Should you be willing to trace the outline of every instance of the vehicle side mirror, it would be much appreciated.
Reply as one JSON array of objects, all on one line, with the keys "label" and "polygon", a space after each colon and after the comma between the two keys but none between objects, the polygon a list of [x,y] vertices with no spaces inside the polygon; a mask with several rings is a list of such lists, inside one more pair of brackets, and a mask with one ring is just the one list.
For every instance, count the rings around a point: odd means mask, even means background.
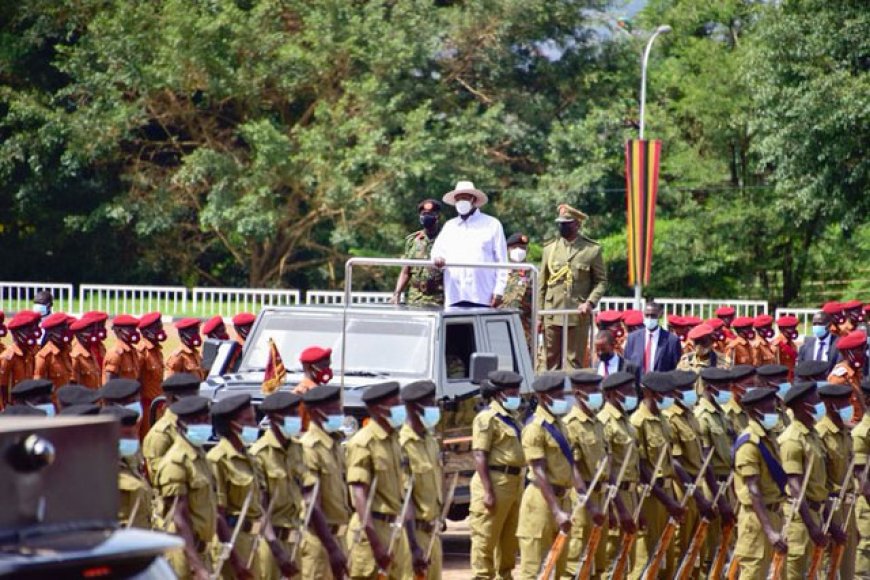
[{"label": "vehicle side mirror", "polygon": [[497,370],[498,366],[498,355],[491,353],[478,353],[476,352],[471,355],[470,362],[470,376],[472,384],[480,384],[483,380],[487,378],[490,372]]}]

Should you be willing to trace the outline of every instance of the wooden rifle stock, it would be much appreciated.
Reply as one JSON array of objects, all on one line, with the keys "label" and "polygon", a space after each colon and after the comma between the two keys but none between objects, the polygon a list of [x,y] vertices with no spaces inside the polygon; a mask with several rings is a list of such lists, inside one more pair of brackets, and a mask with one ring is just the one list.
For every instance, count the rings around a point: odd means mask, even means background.
[{"label": "wooden rifle stock", "polygon": [[612,580],[621,580],[625,578],[626,570],[630,553],[636,539],[636,533],[629,534],[624,533],[620,547],[620,551],[612,574],[610,578]]},{"label": "wooden rifle stock", "polygon": [[[404,528],[404,522],[408,512],[412,495],[415,477],[412,472],[409,478],[402,506],[400,511],[392,525],[393,529],[391,533],[388,548],[388,554],[391,558],[395,550],[395,546]],[[376,576],[377,580],[388,580],[389,565],[384,569],[379,568]]]},{"label": "wooden rifle stock", "polygon": [[[803,501],[805,496],[813,465],[814,455],[811,450],[806,450],[805,455],[806,459],[805,463],[806,467],[799,495],[792,501],[790,510],[783,524],[781,532],[781,536],[785,536],[787,529]],[[784,566],[787,552],[774,551],[772,566],[772,580],[780,580]]]},{"label": "wooden rifle stock", "polygon": [[[699,555],[709,530],[710,521],[703,517],[695,531],[687,553],[677,571],[677,580],[689,580],[694,567],[695,562]],[[711,503],[714,507],[730,485],[733,479],[733,471],[726,480],[720,484],[714,497]]]},{"label": "wooden rifle stock", "polygon": [[729,567],[728,576],[728,580],[738,580],[739,574],[739,557],[735,554],[732,559]]},{"label": "wooden rifle stock", "polygon": [[[430,536],[430,540],[425,554],[426,560],[428,565],[430,559],[436,542],[442,534],[442,529],[449,513],[452,504],[460,473],[457,470],[453,475],[442,509],[440,519],[436,522],[436,526],[433,530]],[[427,571],[415,572],[415,580],[425,580],[427,577]]]},{"label": "wooden rifle stock", "polygon": [[[835,544],[831,551],[830,562],[827,578],[829,580],[836,580],[845,550],[845,545],[841,544]],[[851,502],[847,510],[844,520],[844,530],[848,528],[849,521],[850,521],[856,504],[859,498],[863,494],[863,490],[866,483],[870,466],[865,465],[860,479],[856,487],[854,501]]]},{"label": "wooden rifle stock", "polygon": [[[853,455],[852,459],[847,469],[846,475],[841,483],[841,488],[839,493],[835,498],[831,506],[822,530],[824,534],[827,534],[832,524],[834,514],[839,510],[845,497],[854,468],[855,464],[855,456]],[[809,571],[807,578],[814,580],[817,576],[825,550],[823,547],[814,544]],[[830,548],[833,556],[833,549],[836,544]],[[830,561],[833,562],[833,557]]]},{"label": "wooden rifle stock", "polygon": [[[734,525],[732,522],[722,527],[722,535],[721,542],[718,548],[710,576],[711,579],[720,579],[725,568],[726,561],[728,556],[728,548],[730,544],[730,540],[733,533]],[[733,562],[736,562],[737,558],[733,557]]]}]

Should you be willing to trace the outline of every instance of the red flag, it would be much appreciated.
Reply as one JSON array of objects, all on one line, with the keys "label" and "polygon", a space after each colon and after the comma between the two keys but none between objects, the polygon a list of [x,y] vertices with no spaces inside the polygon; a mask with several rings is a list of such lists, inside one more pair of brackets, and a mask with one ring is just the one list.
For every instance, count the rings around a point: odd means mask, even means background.
[{"label": "red flag", "polygon": [[626,144],[626,192],[627,214],[628,266],[629,286],[649,284],[653,250],[655,214],[661,147],[661,140],[629,140]]},{"label": "red flag", "polygon": [[283,383],[286,375],[286,369],[283,362],[274,340],[269,338],[269,356],[261,389],[264,394],[270,394],[278,390]]}]

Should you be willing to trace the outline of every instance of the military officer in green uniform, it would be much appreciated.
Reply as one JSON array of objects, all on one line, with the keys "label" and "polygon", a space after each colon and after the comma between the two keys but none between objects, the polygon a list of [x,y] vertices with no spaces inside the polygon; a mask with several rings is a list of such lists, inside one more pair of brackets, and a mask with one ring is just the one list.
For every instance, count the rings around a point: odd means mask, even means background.
[{"label": "military officer in green uniform", "polygon": [[728,401],[721,406],[730,425],[730,434],[733,439],[745,429],[748,424],[748,415],[743,409],[741,405],[742,398],[749,389],[755,387],[755,369],[750,365],[737,365],[731,368],[731,391],[732,395]]},{"label": "military officer in green uniform", "polygon": [[[814,544],[827,546],[828,538],[822,531],[822,512],[829,493],[824,447],[815,429],[815,423],[824,418],[825,408],[819,397],[816,382],[797,382],[784,395],[783,401],[792,412],[794,419],[778,438],[783,469],[788,479],[786,491],[789,498],[794,498],[799,494],[804,477],[812,460],[812,467],[805,496],[786,530],[787,556],[784,576],[786,580],[806,579]],[[830,531],[833,536],[845,539],[838,526],[832,524]],[[785,510],[792,509],[790,503]]]},{"label": "military officer in green uniform", "polygon": [[[407,305],[431,305],[442,306],[444,301],[443,272],[437,268],[416,267],[412,268],[407,266],[402,268],[390,303],[398,304],[402,292],[408,287],[408,293],[406,301]],[[407,236],[405,240],[403,259],[412,259],[429,260],[432,245],[439,232],[439,218],[441,206],[439,202],[433,199],[427,199],[420,202],[417,207],[421,229]]]},{"label": "military officer in green uniform", "polygon": [[471,479],[470,494],[471,566],[474,580],[510,579],[519,547],[516,532],[519,516],[520,499],[523,489],[523,467],[525,463],[521,439],[521,428],[517,414],[521,405],[520,389],[523,379],[521,375],[510,371],[494,371],[488,374],[488,386],[482,389],[482,394],[490,399],[489,405],[477,414],[472,423],[472,451],[475,463],[475,473]]},{"label": "military officer in green uniform", "polygon": [[406,463],[406,471],[414,476],[414,485],[412,493],[411,512],[408,519],[408,539],[415,573],[431,580],[441,580],[442,554],[441,541],[434,542],[431,554],[427,562],[426,554],[434,532],[441,523],[440,519],[443,505],[442,479],[443,475],[439,458],[441,445],[432,433],[440,420],[440,409],[435,399],[436,387],[432,381],[424,380],[410,383],[401,390],[401,399],[406,406],[407,419],[399,432],[399,440]]},{"label": "military officer in green uniform", "polygon": [[[162,415],[151,427],[142,442],[142,452],[144,456],[148,472],[153,475],[160,460],[172,445],[176,435],[176,416],[168,407]],[[178,373],[172,375],[162,382],[162,387],[166,400],[166,405],[170,406],[185,397],[198,395],[201,381],[197,376],[187,373]],[[142,409],[147,413],[150,409]]]},{"label": "military officer in green uniform", "polygon": [[[596,415],[603,407],[604,401],[600,386],[602,378],[593,368],[572,373],[569,377],[575,402],[563,421],[567,432],[567,436],[580,477],[585,482],[592,482],[600,461],[608,459],[603,426]],[[594,523],[585,510],[577,514],[572,523],[572,529],[567,554],[567,561],[564,578],[574,578],[578,570],[581,557],[588,542]],[[609,473],[605,467],[596,487],[588,492],[591,501],[600,506],[604,498],[603,491],[609,478]],[[601,541],[594,555],[594,574],[596,578],[601,576],[606,568],[605,551],[605,543]],[[573,492],[572,502],[578,501],[577,493]]]},{"label": "military officer in green uniform", "polygon": [[[870,413],[865,413],[861,420],[852,430],[852,440],[855,457],[855,478],[859,483],[863,481],[863,488],[857,490],[857,496],[855,512],[856,525],[859,536],[856,558],[854,568],[866,577],[870,567],[870,478],[865,472],[870,466]],[[865,409],[870,407],[870,378],[865,378],[861,384],[861,395],[863,399]]]},{"label": "military officer in green uniform", "polygon": [[[311,421],[301,440],[304,465],[304,475],[303,484],[306,502],[315,501],[317,508],[313,515],[313,526],[305,530],[302,547],[302,578],[314,578],[326,580],[339,579],[346,573],[347,559],[343,547],[342,529],[347,526],[350,516],[348,491],[345,482],[345,461],[340,436],[344,419],[341,403],[341,388],[337,386],[322,385],[303,394],[303,402],[310,415]],[[319,481],[318,491],[315,497],[315,486]]]},{"label": "military officer in green uniform", "polygon": [[120,497],[118,520],[122,525],[148,529],[152,527],[152,514],[153,492],[142,470],[143,462],[139,449],[138,431],[140,416],[135,410],[111,405],[102,409],[101,414],[112,416],[120,422],[119,455],[119,473],[118,477]]},{"label": "military officer in green uniform", "polygon": [[550,310],[570,310],[575,313],[568,316],[554,315],[544,317],[545,364],[547,369],[556,370],[562,367],[563,335],[563,325],[567,326],[567,369],[578,369],[582,367],[587,353],[592,311],[605,292],[607,283],[606,272],[600,245],[580,233],[580,224],[588,217],[582,212],[564,204],[559,206],[558,220],[560,236],[544,246],[540,270],[539,287],[540,308]]},{"label": "military officer in green uniform", "polygon": [[748,417],[747,427],[741,432],[734,445],[734,487],[740,507],[737,522],[737,537],[734,552],[739,564],[739,579],[744,580],[766,580],[774,551],[784,553],[787,549],[786,538],[781,534],[782,524],[780,509],[785,497],[782,490],[786,484],[777,448],[772,439],[770,431],[780,419],[776,412],[775,391],[770,389],[756,388],[748,391],[742,401]]},{"label": "military officer in green uniform", "polygon": [[[515,269],[509,271],[501,308],[517,309],[521,311],[521,319],[527,343],[531,345],[531,330],[533,326],[531,318],[531,302],[532,298],[531,277],[528,270]],[[506,241],[509,262],[520,264],[525,263],[529,240],[527,235],[520,233],[514,233]]]},{"label": "military officer in green uniform", "polygon": [[249,395],[243,394],[228,397],[213,404],[210,411],[219,441],[207,454],[216,489],[218,514],[217,523],[217,536],[222,543],[228,543],[238,524],[240,530],[230,557],[225,563],[221,573],[222,577],[230,579],[235,576],[257,578],[260,574],[259,558],[253,554],[255,539],[264,524],[261,520],[264,513],[262,502],[262,475],[256,462],[246,448],[258,438],[258,429],[255,425],[255,418]]},{"label": "military officer in green uniform", "polygon": [[[413,576],[407,535],[400,533],[394,545],[390,547],[393,525],[401,512],[405,489],[403,479],[401,450],[397,431],[405,422],[406,410],[399,398],[399,385],[396,381],[370,385],[362,396],[370,418],[369,422],[350,438],[347,444],[347,480],[355,509],[349,528],[347,538],[350,554],[350,577],[354,579],[376,578],[379,569],[387,571],[390,579],[403,580]],[[374,494],[370,513],[365,513],[370,493]],[[355,545],[354,538],[355,530],[366,523]]]},{"label": "military officer in green uniform", "polygon": [[200,579],[210,578],[212,571],[211,555],[209,545],[215,537],[217,522],[217,501],[212,474],[202,446],[209,440],[212,430],[209,420],[209,404],[207,399],[197,396],[185,398],[171,406],[171,410],[176,417],[177,435],[171,447],[158,463],[153,479],[162,504],[161,513],[165,531],[179,535],[185,542],[183,550],[168,553],[168,560],[178,578],[183,579],[193,578]]},{"label": "military officer in green uniform", "polygon": [[[586,494],[586,483],[580,476],[567,435],[567,431],[561,419],[570,411],[570,403],[565,398],[565,376],[561,373],[551,373],[536,377],[533,386],[538,403],[535,413],[522,431],[523,450],[530,473],[530,483],[523,492],[517,531],[520,543],[520,579],[533,580],[537,578],[544,560],[558,532],[570,533],[572,524],[572,488],[579,494]],[[588,501],[585,507],[589,518],[599,525],[603,524],[604,517],[595,501]],[[567,554],[564,550],[554,572],[557,578],[564,574]]]}]

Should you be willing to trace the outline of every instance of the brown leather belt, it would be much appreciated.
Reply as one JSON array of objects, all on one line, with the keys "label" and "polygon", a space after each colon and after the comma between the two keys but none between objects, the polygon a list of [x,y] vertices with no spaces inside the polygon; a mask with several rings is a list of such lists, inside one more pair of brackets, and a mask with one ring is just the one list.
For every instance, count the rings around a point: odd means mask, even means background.
[{"label": "brown leather belt", "polygon": [[[566,494],[570,488],[567,487],[550,484],[550,486],[556,496],[560,498]],[[540,489],[538,482],[534,481],[533,484]]]},{"label": "brown leather belt", "polygon": [[194,545],[195,551],[201,554],[205,553],[207,546],[207,542],[202,540],[198,538],[194,538]]},{"label": "brown leather belt", "polygon": [[[240,530],[241,532],[250,533],[257,527],[257,522],[246,518],[242,523]],[[238,516],[227,516],[226,519],[227,523],[231,529],[235,528],[238,522]]]},{"label": "brown leather belt", "polygon": [[287,542],[291,537],[295,531],[295,527],[280,527],[276,526],[273,527],[275,534],[276,538],[281,541]]},{"label": "brown leather belt", "polygon": [[424,520],[416,519],[415,522],[415,527],[416,529],[426,533],[431,533],[435,530],[436,522]]},{"label": "brown leather belt", "polygon": [[819,511],[823,507],[824,503],[823,501],[816,501],[808,500],[807,498],[806,502],[809,508],[814,511]]},{"label": "brown leather belt", "polygon": [[520,475],[522,469],[521,467],[502,465],[489,465],[488,468],[489,470],[509,475]]},{"label": "brown leather belt", "polygon": [[371,511],[370,514],[371,518],[377,520],[387,522],[391,522],[395,520],[396,516],[395,514],[390,514],[379,512]]}]

